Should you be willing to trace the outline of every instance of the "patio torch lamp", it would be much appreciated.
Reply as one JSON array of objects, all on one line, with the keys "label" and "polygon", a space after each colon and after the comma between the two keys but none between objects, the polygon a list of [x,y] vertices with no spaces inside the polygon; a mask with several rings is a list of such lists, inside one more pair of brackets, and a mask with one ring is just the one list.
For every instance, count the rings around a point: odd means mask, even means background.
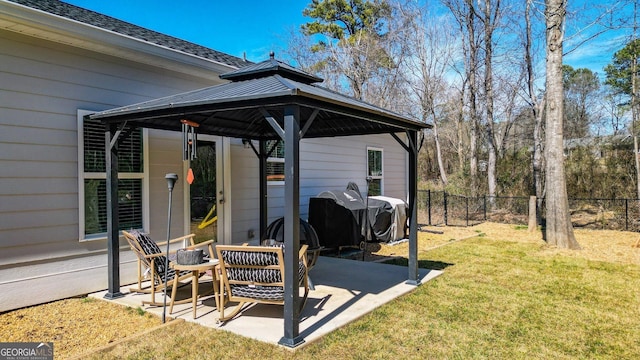
[{"label": "patio torch lamp", "polygon": [[167,288],[167,273],[169,266],[169,253],[170,245],[169,247],[171,220],[172,194],[172,191],[176,182],[178,178],[177,174],[173,173],[169,173],[164,177],[167,181],[169,193],[168,210],[167,235],[167,240],[165,256],[165,261],[164,292],[163,308],[162,319],[162,323],[165,323],[166,319],[166,310]]}]

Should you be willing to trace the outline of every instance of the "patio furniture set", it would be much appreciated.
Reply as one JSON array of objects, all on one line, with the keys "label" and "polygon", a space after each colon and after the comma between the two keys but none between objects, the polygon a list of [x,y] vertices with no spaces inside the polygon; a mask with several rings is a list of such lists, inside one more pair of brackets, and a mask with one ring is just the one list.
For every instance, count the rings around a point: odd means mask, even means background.
[{"label": "patio furniture set", "polygon": [[[194,320],[196,316],[196,307],[199,294],[198,285],[202,278],[211,279],[214,300],[219,314],[218,322],[225,322],[237,316],[247,304],[261,303],[266,304],[284,304],[284,254],[286,250],[280,242],[264,246],[232,245],[217,245],[214,253],[212,240],[196,244],[192,234],[169,240],[170,244],[188,243],[184,250],[204,249],[207,255],[200,263],[190,264],[180,263],[176,253],[181,250],[170,251],[168,255],[160,249],[160,245],[166,245],[166,242],[157,243],[150,238],[148,234],[136,231],[122,231],[137,259],[138,277],[136,287],[129,289],[134,292],[151,294],[151,301],[143,301],[143,305],[163,306],[162,302],[156,302],[156,293],[165,291],[165,282],[171,289],[171,298],[168,312],[173,313],[174,304],[192,303]],[[302,244],[298,254],[298,282],[301,293],[300,312],[304,306],[309,290],[308,272],[309,268],[307,257],[308,245]],[[176,300],[177,289],[182,285],[187,285],[189,279],[192,286],[191,298]],[[165,269],[166,256],[169,256],[170,266]],[[227,305],[235,303],[229,311],[225,313]]]}]

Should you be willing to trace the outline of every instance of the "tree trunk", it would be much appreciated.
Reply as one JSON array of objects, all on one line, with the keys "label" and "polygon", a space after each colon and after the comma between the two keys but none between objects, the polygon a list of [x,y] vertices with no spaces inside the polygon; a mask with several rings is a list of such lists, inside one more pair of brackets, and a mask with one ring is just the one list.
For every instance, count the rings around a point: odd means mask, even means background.
[{"label": "tree trunk", "polygon": [[537,105],[532,107],[535,122],[533,134],[534,142],[534,148],[532,166],[533,170],[534,188],[537,204],[536,211],[538,222],[541,224],[543,204],[545,194],[544,173],[544,159],[543,155],[544,151],[543,134],[543,120],[542,113],[544,109],[545,101],[543,99],[539,107]]},{"label": "tree trunk", "polygon": [[434,120],[432,125],[433,125],[432,131],[433,130],[436,149],[436,155],[440,176],[443,186],[446,186],[448,181],[447,179],[447,175],[445,170],[443,161],[441,148],[438,133],[438,128],[436,119],[436,115],[432,109],[432,116]]},{"label": "tree trunk", "polygon": [[564,21],[566,14],[566,0],[546,0],[545,14],[546,24],[546,88],[547,96],[545,137],[546,179],[546,241],[561,248],[580,249],[574,235],[570,217],[567,194],[564,168],[563,139],[563,102],[564,94],[563,89],[562,58],[564,27]]},{"label": "tree trunk", "polygon": [[638,139],[636,135],[633,136],[634,142],[634,153],[636,174],[637,184],[637,199],[640,199],[640,159],[638,154],[639,148],[638,143]]},{"label": "tree trunk", "polygon": [[532,47],[532,40],[531,7],[533,0],[527,0],[525,12],[525,21],[526,25],[525,40],[525,56],[527,84],[527,92],[528,100],[534,122],[533,137],[533,157],[532,161],[533,191],[535,195],[537,203],[536,210],[536,219],[539,225],[541,223],[544,195],[544,181],[543,134],[543,112],[545,103],[544,98],[539,101],[535,91],[535,76],[533,64]]},{"label": "tree trunk", "polygon": [[[636,130],[638,118],[638,101],[637,96],[638,92],[637,73],[637,55],[633,53],[633,57],[631,67],[631,82],[632,86],[631,97],[632,126],[631,132],[633,136],[634,142],[634,153],[636,176],[637,198],[640,199],[640,160],[638,156],[639,144],[638,146],[637,132]],[[635,37],[635,25],[634,27],[634,39]]]},{"label": "tree trunk", "polygon": [[476,95],[477,93],[477,85],[476,74],[478,70],[478,46],[475,37],[475,12],[473,6],[473,0],[466,0],[467,6],[466,22],[469,50],[469,54],[467,68],[467,74],[469,94],[470,122],[470,168],[471,190],[471,195],[476,197],[478,189],[477,182],[478,156],[477,152],[478,148],[478,142],[479,124]]},{"label": "tree trunk", "polygon": [[[498,20],[500,0],[485,0],[483,9],[484,35],[484,42],[485,54],[484,61],[485,69],[484,84],[486,108],[486,133],[488,149],[487,178],[488,183],[489,203],[491,209],[494,210],[495,206],[495,199],[497,187],[496,169],[497,165],[497,150],[494,126],[494,106],[493,83],[492,61],[493,51],[492,35]],[[492,2],[495,2],[495,16],[492,12]]]},{"label": "tree trunk", "polygon": [[460,106],[456,123],[457,139],[457,146],[458,162],[459,170],[462,171],[466,158],[464,148],[464,130],[463,126],[464,122],[464,110],[465,90],[465,86],[463,85],[460,92]]}]

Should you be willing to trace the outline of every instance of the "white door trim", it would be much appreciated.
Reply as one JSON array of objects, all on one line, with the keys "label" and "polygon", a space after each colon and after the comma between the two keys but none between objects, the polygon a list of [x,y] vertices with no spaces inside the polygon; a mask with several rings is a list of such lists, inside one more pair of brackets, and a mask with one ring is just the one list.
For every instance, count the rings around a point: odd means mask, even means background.
[{"label": "white door trim", "polygon": [[[220,244],[226,244],[231,242],[231,208],[230,197],[231,191],[230,187],[231,183],[230,176],[230,157],[229,138],[226,138],[218,136],[199,134],[197,139],[205,141],[215,142],[216,146],[216,176],[217,218],[217,239]],[[189,231],[191,224],[190,203],[191,195],[189,186],[188,190],[184,192],[184,227]],[[189,167],[189,162],[183,161],[183,179],[186,179]]]}]

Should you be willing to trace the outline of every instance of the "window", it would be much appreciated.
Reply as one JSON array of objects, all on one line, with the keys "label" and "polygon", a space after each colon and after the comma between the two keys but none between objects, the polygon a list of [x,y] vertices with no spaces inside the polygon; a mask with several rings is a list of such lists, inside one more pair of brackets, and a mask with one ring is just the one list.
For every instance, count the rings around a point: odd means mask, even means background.
[{"label": "window", "polygon": [[381,195],[383,190],[382,186],[383,184],[383,150],[379,148],[373,148],[369,147],[371,148],[367,148],[367,168],[368,190],[368,195],[372,196]]},{"label": "window", "polygon": [[[80,240],[87,240],[106,237],[107,227],[106,171],[105,154],[105,128],[101,122],[83,118],[90,112],[84,111],[78,111],[79,191],[79,206]],[[118,185],[119,219],[120,230],[127,229],[143,229],[145,224],[144,216],[145,192],[144,194],[145,166],[144,158],[145,148],[144,133],[142,129],[135,129],[131,132],[123,131],[129,135],[119,141],[118,160],[119,181]]]},{"label": "window", "polygon": [[271,150],[275,143],[276,147],[267,159],[267,166],[266,170],[267,174],[267,181],[272,184],[278,184],[278,182],[284,184],[285,177],[284,170],[285,155],[284,152],[284,142],[281,140],[271,140],[267,142],[267,151]]}]

